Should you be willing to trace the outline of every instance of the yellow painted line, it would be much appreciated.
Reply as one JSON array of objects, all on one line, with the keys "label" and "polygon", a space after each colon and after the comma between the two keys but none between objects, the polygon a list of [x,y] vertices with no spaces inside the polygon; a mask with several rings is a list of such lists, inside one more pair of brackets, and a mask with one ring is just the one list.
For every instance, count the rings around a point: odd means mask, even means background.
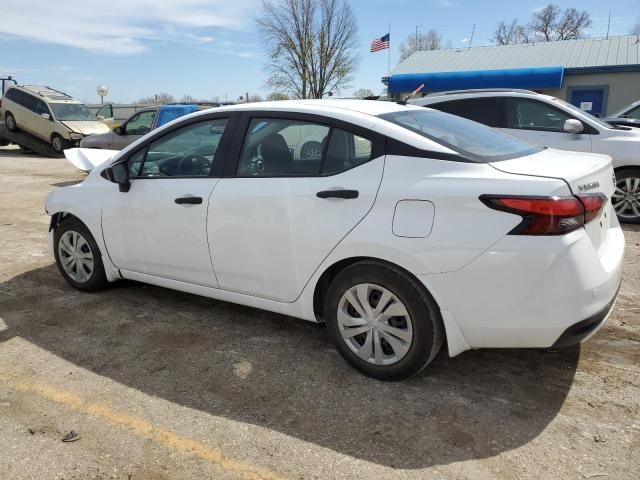
[{"label": "yellow painted line", "polygon": [[247,480],[280,480],[284,478],[271,472],[225,456],[219,449],[209,447],[192,439],[178,435],[170,431],[158,427],[148,421],[125,413],[119,412],[104,404],[90,402],[69,391],[60,389],[52,386],[19,379],[0,374],[0,381],[21,392],[35,394],[47,400],[55,402],[73,410],[104,420],[113,425],[129,429],[138,436],[148,439],[179,452],[199,458],[205,461],[218,466],[229,472]]}]

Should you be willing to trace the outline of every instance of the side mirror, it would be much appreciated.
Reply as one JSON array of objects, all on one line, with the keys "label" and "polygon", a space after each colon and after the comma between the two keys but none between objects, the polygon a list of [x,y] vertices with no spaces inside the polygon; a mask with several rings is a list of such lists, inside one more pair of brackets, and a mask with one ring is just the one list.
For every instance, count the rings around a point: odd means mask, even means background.
[{"label": "side mirror", "polygon": [[51,118],[49,114],[47,113],[41,113],[40,116],[46,120],[50,120]]},{"label": "side mirror", "polygon": [[119,126],[115,128],[114,131],[117,135],[124,135],[124,130],[122,126]]},{"label": "side mirror", "polygon": [[98,115],[96,118],[101,121],[104,120],[105,117],[101,115]]},{"label": "side mirror", "polygon": [[129,171],[126,163],[118,163],[106,169],[105,171],[107,179],[114,183],[118,183],[120,192],[128,192],[130,189]]},{"label": "side mirror", "polygon": [[565,133],[569,133],[576,134],[582,133],[584,129],[582,122],[576,119],[569,119],[565,121],[563,129]]}]

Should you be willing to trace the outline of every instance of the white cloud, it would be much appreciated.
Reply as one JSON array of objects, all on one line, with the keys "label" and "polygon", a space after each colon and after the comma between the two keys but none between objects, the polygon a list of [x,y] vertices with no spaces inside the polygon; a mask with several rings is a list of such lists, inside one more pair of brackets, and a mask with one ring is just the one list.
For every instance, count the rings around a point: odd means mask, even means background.
[{"label": "white cloud", "polygon": [[135,54],[148,50],[154,41],[176,41],[203,44],[215,43],[215,37],[211,35],[213,29],[224,29],[239,30],[251,23],[253,13],[259,4],[259,0],[156,0],[110,0],[106,1],[86,0],[67,0],[62,3],[50,0],[23,0],[8,2],[1,9],[0,34],[44,43],[64,45],[106,54]]}]

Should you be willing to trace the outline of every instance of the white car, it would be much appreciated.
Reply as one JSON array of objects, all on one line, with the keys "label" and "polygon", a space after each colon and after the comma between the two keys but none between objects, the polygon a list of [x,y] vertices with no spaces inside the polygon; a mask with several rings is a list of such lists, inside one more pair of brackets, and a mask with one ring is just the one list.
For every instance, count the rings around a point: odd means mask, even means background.
[{"label": "white car", "polygon": [[[610,202],[614,189],[611,159],[603,155],[574,153],[538,148],[466,119],[427,109],[384,102],[327,100],[262,103],[219,108],[186,116],[150,133],[93,170],[82,184],[56,189],[46,198],[46,211],[51,217],[49,241],[61,274],[76,289],[95,292],[109,283],[124,278],[325,323],[340,353],[359,370],[379,379],[401,379],[421,371],[445,342],[451,357],[472,348],[561,346],[586,340],[604,324],[616,297],[622,274],[624,237]],[[325,129],[320,159],[295,158],[280,131],[300,125]]]},{"label": "white car", "polygon": [[612,198],[615,211],[622,222],[640,223],[640,129],[625,127],[615,127],[571,104],[557,98],[524,90],[502,90],[498,89],[443,92],[428,95],[420,99],[409,101],[413,104],[433,108],[470,119],[501,130],[509,134],[536,145],[567,150],[599,153],[611,156],[617,179],[617,189]]}]

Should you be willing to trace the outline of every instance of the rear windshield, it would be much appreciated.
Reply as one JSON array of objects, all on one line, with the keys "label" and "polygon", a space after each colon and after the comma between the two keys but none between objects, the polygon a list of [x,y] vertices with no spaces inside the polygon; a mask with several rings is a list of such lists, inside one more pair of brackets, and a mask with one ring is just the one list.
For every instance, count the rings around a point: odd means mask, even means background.
[{"label": "rear windshield", "polygon": [[530,155],[539,152],[540,148],[481,124],[470,120],[438,111],[425,109],[421,109],[401,111],[380,115],[381,118],[419,134],[436,142],[458,153],[467,159],[479,163],[486,163]]},{"label": "rear windshield", "polygon": [[50,106],[56,119],[59,121],[97,121],[97,119],[93,113],[83,104],[50,103]]}]

